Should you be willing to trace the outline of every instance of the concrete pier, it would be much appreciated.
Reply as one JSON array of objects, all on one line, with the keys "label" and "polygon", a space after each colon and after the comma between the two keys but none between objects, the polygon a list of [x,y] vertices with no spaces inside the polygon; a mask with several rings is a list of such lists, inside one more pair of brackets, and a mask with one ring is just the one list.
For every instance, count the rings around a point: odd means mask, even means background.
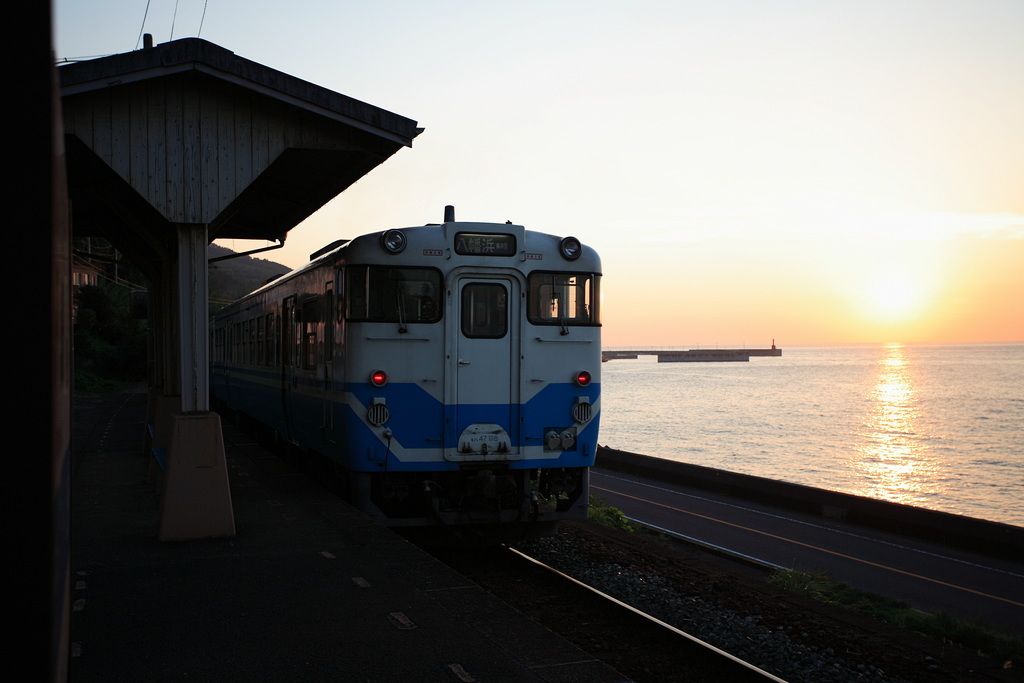
[{"label": "concrete pier", "polygon": [[636,359],[641,355],[655,355],[660,362],[747,362],[753,356],[780,357],[783,350],[773,345],[769,348],[735,349],[695,349],[683,350],[679,349],[623,350],[602,350],[602,361],[606,362],[611,360]]}]

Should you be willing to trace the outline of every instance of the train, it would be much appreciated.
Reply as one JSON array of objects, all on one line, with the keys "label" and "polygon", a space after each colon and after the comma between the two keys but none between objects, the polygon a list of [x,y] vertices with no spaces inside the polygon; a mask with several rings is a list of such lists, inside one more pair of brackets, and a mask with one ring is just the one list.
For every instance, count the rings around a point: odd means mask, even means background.
[{"label": "train", "polygon": [[595,462],[600,416],[601,323],[601,261],[595,250],[575,237],[532,231],[514,223],[456,222],[453,207],[446,206],[443,222],[376,232],[332,243],[310,256],[309,263],[262,286],[214,314],[211,327],[211,397],[215,405],[256,421],[275,436],[326,462],[345,500],[381,524],[392,528],[443,528],[489,538],[508,530],[549,529],[562,520],[587,517],[590,469]]}]

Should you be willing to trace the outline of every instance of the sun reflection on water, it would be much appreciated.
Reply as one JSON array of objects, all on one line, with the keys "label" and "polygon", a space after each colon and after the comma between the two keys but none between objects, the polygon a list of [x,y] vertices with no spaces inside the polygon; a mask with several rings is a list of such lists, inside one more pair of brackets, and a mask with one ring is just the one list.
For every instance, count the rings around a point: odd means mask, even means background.
[{"label": "sun reflection on water", "polygon": [[858,494],[902,503],[919,504],[934,492],[935,464],[926,443],[926,436],[920,433],[922,422],[915,384],[914,369],[903,345],[889,345],[884,350],[884,356],[879,360],[877,377],[869,396],[869,407],[864,419],[864,427],[856,465],[861,474]]}]

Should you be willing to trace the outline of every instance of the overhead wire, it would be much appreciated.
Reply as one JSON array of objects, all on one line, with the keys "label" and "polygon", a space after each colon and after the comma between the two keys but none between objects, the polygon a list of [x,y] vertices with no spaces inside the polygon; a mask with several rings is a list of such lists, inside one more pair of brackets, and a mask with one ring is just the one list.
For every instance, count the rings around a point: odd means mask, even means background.
[{"label": "overhead wire", "polygon": [[202,12],[199,29],[196,35],[197,38],[200,37],[204,21],[205,21],[205,16],[206,10],[208,6],[208,0],[204,0],[203,12]]},{"label": "overhead wire", "polygon": [[[86,61],[103,57],[109,56],[109,53],[105,54],[81,56],[75,57],[65,57],[55,59],[55,63],[59,64]],[[145,26],[148,19],[148,15],[152,0],[146,0],[146,5],[135,47],[137,51],[142,43],[145,32]],[[205,21],[205,15],[208,8],[209,0],[204,0],[200,22],[196,37],[200,37]],[[170,39],[173,40],[173,35],[174,31],[179,0],[175,0],[174,18],[172,20],[171,34]]]},{"label": "overhead wire", "polygon": [[[136,44],[135,49],[139,49],[145,32],[145,27],[152,0],[146,0],[146,5],[142,22]],[[204,0],[200,22],[196,37],[200,37],[205,21],[205,15],[208,8],[209,0]],[[180,0],[175,0],[175,3],[169,40],[173,40],[174,32],[176,25],[176,18]]]},{"label": "overhead wire", "polygon": [[151,0],[147,0],[144,15],[140,29],[139,34],[135,48],[137,50],[142,41],[144,33],[145,25],[148,14],[149,9]]},{"label": "overhead wire", "polygon": [[174,11],[172,17],[172,22],[169,40],[173,40],[174,31],[176,20],[176,16],[178,8],[179,0],[175,0]]}]

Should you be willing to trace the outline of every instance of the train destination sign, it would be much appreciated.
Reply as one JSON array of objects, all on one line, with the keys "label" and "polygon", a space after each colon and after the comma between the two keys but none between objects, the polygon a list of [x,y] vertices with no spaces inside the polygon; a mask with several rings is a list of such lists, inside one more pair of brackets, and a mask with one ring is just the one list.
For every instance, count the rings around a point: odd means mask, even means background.
[{"label": "train destination sign", "polygon": [[516,252],[516,241],[514,235],[502,234],[458,233],[455,239],[455,249],[457,254],[464,255],[491,256],[513,256]]}]

